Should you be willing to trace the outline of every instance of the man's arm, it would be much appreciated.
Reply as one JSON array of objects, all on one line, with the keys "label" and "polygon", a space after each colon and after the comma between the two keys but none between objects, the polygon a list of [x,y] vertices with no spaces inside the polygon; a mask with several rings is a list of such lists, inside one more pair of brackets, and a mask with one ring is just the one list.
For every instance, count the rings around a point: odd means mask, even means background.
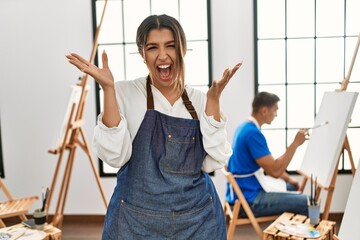
[{"label": "man's arm", "polygon": [[277,159],[274,159],[272,155],[263,156],[263,157],[256,159],[257,164],[262,167],[267,174],[271,176],[276,178],[280,177],[284,174],[286,169],[293,157],[298,147],[303,144],[306,139],[307,139],[308,133],[306,129],[302,129],[300,130],[299,130],[294,139],[294,140],[287,149],[285,153]]}]

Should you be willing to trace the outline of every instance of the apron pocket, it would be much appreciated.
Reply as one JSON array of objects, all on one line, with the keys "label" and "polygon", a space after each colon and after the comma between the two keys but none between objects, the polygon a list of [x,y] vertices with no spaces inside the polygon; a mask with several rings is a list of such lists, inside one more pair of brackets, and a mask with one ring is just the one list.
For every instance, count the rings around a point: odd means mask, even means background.
[{"label": "apron pocket", "polygon": [[196,147],[195,140],[196,142],[195,136],[183,137],[178,137],[168,134],[166,142],[166,159],[163,164],[165,172],[171,173],[188,174],[192,174],[198,171],[196,164],[195,157],[195,145]]},{"label": "apron pocket", "polygon": [[216,222],[214,205],[211,197],[203,200],[201,204],[189,210],[180,212],[168,211],[153,211],[134,206],[129,203],[122,200],[121,203],[119,217],[119,239],[185,239],[213,239],[217,234],[217,222]]},{"label": "apron pocket", "polygon": [[166,239],[171,237],[171,230],[172,219],[171,212],[167,212],[153,211],[140,208],[132,205],[128,203],[123,200],[121,200],[120,210],[119,215],[119,239]]},{"label": "apron pocket", "polygon": [[174,239],[180,239],[184,240],[191,239],[206,239],[208,240],[217,239],[218,231],[218,225],[216,220],[215,207],[212,199],[213,198],[209,197],[203,200],[202,204],[188,211],[180,212],[175,212],[174,223]]}]

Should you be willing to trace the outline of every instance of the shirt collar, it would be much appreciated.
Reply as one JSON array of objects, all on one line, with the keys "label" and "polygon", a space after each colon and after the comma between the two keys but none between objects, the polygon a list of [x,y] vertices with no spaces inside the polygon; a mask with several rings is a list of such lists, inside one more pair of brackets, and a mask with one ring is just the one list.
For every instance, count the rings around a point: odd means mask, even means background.
[{"label": "shirt collar", "polygon": [[251,117],[248,117],[248,120],[252,122],[256,125],[259,130],[260,128],[259,123],[257,121],[253,116],[249,116]]}]

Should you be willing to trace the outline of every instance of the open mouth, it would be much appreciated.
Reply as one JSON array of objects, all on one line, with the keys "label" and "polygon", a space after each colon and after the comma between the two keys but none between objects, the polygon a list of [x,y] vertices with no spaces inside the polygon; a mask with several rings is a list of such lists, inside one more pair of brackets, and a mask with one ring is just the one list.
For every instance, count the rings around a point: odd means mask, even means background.
[{"label": "open mouth", "polygon": [[158,71],[161,78],[165,80],[165,79],[169,79],[171,76],[171,65],[160,65],[158,66],[157,67]]}]

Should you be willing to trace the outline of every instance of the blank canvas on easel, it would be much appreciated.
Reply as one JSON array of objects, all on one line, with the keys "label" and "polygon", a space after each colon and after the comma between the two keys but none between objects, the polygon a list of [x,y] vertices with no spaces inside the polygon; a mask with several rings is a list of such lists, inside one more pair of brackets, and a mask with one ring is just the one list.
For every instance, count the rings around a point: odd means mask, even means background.
[{"label": "blank canvas on easel", "polygon": [[311,174],[315,177],[317,177],[317,181],[324,186],[329,186],[335,170],[344,142],[347,130],[356,101],[358,94],[357,92],[336,91],[334,92],[325,92],[317,115],[316,115],[314,127],[319,124],[323,124],[322,126],[312,130],[310,137],[300,170],[300,171],[309,175]]},{"label": "blank canvas on easel", "polygon": [[[64,139],[65,137],[65,133],[67,129],[67,124],[70,123],[68,122],[73,123],[75,119],[75,114],[74,114],[71,117],[70,114],[73,106],[74,107],[73,112],[73,113],[76,113],[79,106],[80,96],[81,98],[82,87],[78,85],[74,85],[70,87],[72,88],[72,90],[64,118],[60,131],[59,137],[56,144],[55,149],[61,147],[64,142],[67,143],[69,139]],[[86,91],[88,91],[90,86],[86,86]],[[71,137],[70,136],[69,134],[67,138]],[[71,118],[71,119],[68,118],[72,117]]]}]

